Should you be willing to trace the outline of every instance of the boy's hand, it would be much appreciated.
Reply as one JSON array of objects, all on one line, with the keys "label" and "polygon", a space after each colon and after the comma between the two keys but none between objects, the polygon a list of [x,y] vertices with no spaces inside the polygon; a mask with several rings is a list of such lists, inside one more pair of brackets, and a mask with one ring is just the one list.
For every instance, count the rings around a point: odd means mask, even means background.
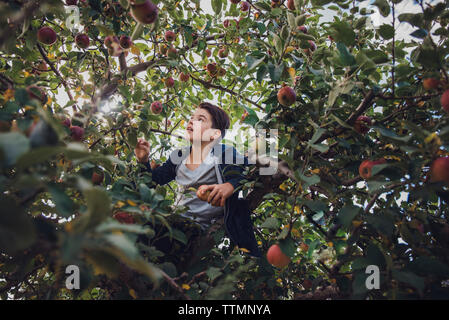
[{"label": "boy's hand", "polygon": [[138,161],[142,163],[144,163],[148,161],[148,159],[150,152],[150,146],[149,142],[141,138],[139,138],[136,146],[134,150],[134,152]]},{"label": "boy's hand", "polygon": [[233,194],[234,188],[231,183],[225,183],[223,184],[218,184],[208,185],[207,188],[204,188],[204,191],[210,190],[211,192],[207,200],[207,202],[211,204],[213,206],[221,206],[223,207],[227,198],[228,198]]}]

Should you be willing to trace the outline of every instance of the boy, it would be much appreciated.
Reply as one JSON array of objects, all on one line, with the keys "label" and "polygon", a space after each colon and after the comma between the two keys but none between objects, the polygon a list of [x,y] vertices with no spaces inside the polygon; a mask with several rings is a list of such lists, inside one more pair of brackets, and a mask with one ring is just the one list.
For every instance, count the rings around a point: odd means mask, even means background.
[{"label": "boy", "polygon": [[[189,207],[184,216],[198,223],[201,227],[199,243],[203,242],[207,229],[217,229],[221,227],[220,222],[224,224],[225,230],[232,242],[240,247],[249,250],[250,255],[260,257],[260,253],[254,235],[253,227],[250,217],[250,211],[246,200],[238,198],[238,192],[234,192],[240,185],[243,169],[241,165],[248,165],[248,160],[237,152],[235,148],[219,144],[230,124],[229,118],[224,110],[210,103],[205,102],[200,104],[191,117],[186,128],[186,136],[192,145],[186,148],[174,150],[167,161],[161,166],[152,171],[149,158],[150,150],[149,142],[139,139],[135,149],[135,154],[139,162],[145,164],[146,170],[152,173],[152,180],[158,184],[163,185],[175,179],[179,186],[185,190],[178,195],[179,204]],[[188,188],[197,188],[202,185],[207,185],[204,191],[210,191],[207,202],[199,199],[194,191],[189,191]]]}]

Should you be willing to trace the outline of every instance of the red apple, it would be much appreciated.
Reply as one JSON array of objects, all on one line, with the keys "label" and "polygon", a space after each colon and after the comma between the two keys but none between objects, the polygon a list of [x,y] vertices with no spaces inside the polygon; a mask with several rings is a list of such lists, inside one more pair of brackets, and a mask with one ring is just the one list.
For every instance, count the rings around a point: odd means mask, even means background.
[{"label": "red apple", "polygon": [[218,76],[221,77],[225,75],[226,74],[226,70],[225,69],[220,67],[218,70]]},{"label": "red apple", "polygon": [[370,130],[368,126],[369,126],[373,123],[372,122],[370,117],[361,115],[362,116],[359,116],[355,122],[354,127],[355,131],[361,134],[365,134]]},{"label": "red apple", "polygon": [[206,67],[208,72],[209,72],[210,75],[215,75],[217,73],[218,69],[216,63],[209,63]]},{"label": "red apple", "polygon": [[62,123],[64,127],[65,126],[68,128],[72,127],[71,126],[71,119],[69,118],[65,118]]},{"label": "red apple", "polygon": [[279,245],[278,244],[274,244],[268,249],[267,254],[266,256],[269,263],[276,267],[281,268],[282,268],[288,265],[291,261],[289,257],[283,253]]},{"label": "red apple", "polygon": [[245,12],[249,10],[250,6],[250,5],[247,1],[243,1],[241,2],[240,3],[240,10],[243,12]]},{"label": "red apple", "polygon": [[228,50],[226,48],[222,48],[218,51],[218,55],[220,58],[224,58],[228,56]]},{"label": "red apple", "polygon": [[105,37],[104,41],[104,45],[108,48],[112,48],[113,43],[115,43],[119,44],[119,40],[117,36],[108,36],[106,37]]},{"label": "red apple", "polygon": [[162,103],[158,101],[156,101],[151,104],[151,111],[156,114],[160,114],[162,111],[163,110]]},{"label": "red apple", "polygon": [[290,87],[289,86],[285,86],[279,90],[277,94],[277,97],[280,104],[284,106],[289,106],[296,102],[296,94],[294,90]]},{"label": "red apple", "polygon": [[104,173],[101,171],[95,172],[97,171],[93,171],[91,179],[93,184],[96,185],[98,185],[102,183],[104,179]]},{"label": "red apple", "polygon": [[287,7],[288,9],[293,11],[296,10],[294,3],[294,0],[288,0],[287,5]]},{"label": "red apple", "polygon": [[449,112],[449,89],[448,89],[442,94],[440,102],[443,108],[448,114]]},{"label": "red apple", "polygon": [[207,57],[210,57],[212,53],[210,49],[205,49],[205,53]]},{"label": "red apple", "polygon": [[310,49],[312,52],[316,50],[317,47],[314,41],[310,40],[308,40],[309,46],[310,44]]},{"label": "red apple", "polygon": [[424,89],[428,91],[433,89],[437,89],[440,83],[441,82],[437,79],[433,78],[427,78],[423,80],[423,85]]},{"label": "red apple", "polygon": [[440,157],[433,161],[433,162],[430,168],[430,182],[444,182],[449,185],[449,157]]},{"label": "red apple", "polygon": [[169,42],[171,42],[175,41],[176,37],[176,33],[175,33],[172,31],[166,31],[165,34],[165,40]]},{"label": "red apple", "polygon": [[167,51],[167,56],[174,59],[177,57],[177,49],[173,47],[170,47]]},{"label": "red apple", "polygon": [[89,48],[90,40],[87,34],[79,34],[75,36],[75,41],[77,45],[77,46],[83,49],[86,49],[88,46]]},{"label": "red apple", "polygon": [[223,26],[226,28],[228,28],[230,23],[230,20],[229,19],[225,19],[223,23]]},{"label": "red apple", "polygon": [[179,80],[182,82],[187,82],[189,80],[190,76],[189,74],[184,74],[186,73],[181,72],[179,76]]},{"label": "red apple", "polygon": [[133,44],[131,37],[130,37],[126,35],[122,35],[120,38],[119,42],[121,47],[124,49],[130,49]]},{"label": "red apple", "polygon": [[84,130],[84,129],[78,126],[70,126],[71,136],[74,141],[79,141],[79,142],[83,140]]},{"label": "red apple", "polygon": [[229,0],[232,2],[230,3],[237,4],[242,0]]},{"label": "red apple", "polygon": [[382,158],[374,161],[368,160],[364,160],[359,167],[359,174],[362,178],[366,180],[372,177],[372,170],[373,166],[386,163],[386,160]]},{"label": "red apple", "polygon": [[141,4],[131,3],[131,14],[134,19],[138,22],[139,22],[143,24],[149,24],[154,23],[158,16],[158,7],[149,0],[147,0]]},{"label": "red apple", "polygon": [[77,5],[78,1],[79,0],[66,0],[66,3],[68,6]]},{"label": "red apple", "polygon": [[38,41],[44,44],[49,45],[50,45],[56,42],[57,38],[57,34],[56,33],[51,27],[45,26],[39,29],[37,33],[37,37]]},{"label": "red apple", "polygon": [[175,83],[173,78],[171,77],[169,77],[164,80],[165,85],[167,88],[171,88],[173,87]]},{"label": "red apple", "polygon": [[302,32],[307,34],[308,32],[308,30],[306,26],[302,25],[300,26],[298,26],[297,29],[298,30]]},{"label": "red apple", "polygon": [[134,218],[130,213],[122,211],[115,213],[113,217],[115,219],[119,222],[125,224],[134,224],[135,222]]}]

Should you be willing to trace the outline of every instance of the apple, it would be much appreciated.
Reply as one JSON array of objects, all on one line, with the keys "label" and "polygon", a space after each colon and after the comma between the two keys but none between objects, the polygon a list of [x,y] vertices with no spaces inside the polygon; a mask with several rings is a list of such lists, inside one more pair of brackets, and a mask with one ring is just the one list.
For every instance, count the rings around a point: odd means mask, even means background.
[{"label": "apple", "polygon": [[167,56],[171,58],[176,58],[177,56],[177,52],[176,48],[172,47],[170,47],[167,51]]},{"label": "apple", "polygon": [[242,0],[229,0],[232,2],[230,3],[237,4]]},{"label": "apple", "polygon": [[129,213],[127,212],[121,211],[114,214],[113,217],[115,219],[119,222],[125,224],[134,224],[135,222],[134,217]]},{"label": "apple", "polygon": [[151,169],[153,170],[160,166],[160,164],[158,164],[155,160],[151,160],[150,165]]},{"label": "apple", "polygon": [[302,25],[300,26],[299,27],[298,25],[297,30],[302,32],[306,34],[308,33],[308,30],[306,26]]},{"label": "apple", "polygon": [[156,101],[152,103],[150,109],[151,107],[151,111],[156,114],[160,114],[162,111],[163,110],[162,103],[158,101]]},{"label": "apple", "polygon": [[104,179],[104,173],[101,171],[98,172],[94,171],[93,171],[91,179],[93,184],[96,185],[98,185],[102,183]]},{"label": "apple", "polygon": [[215,63],[211,63],[207,64],[206,68],[210,75],[215,75],[217,73],[218,69],[216,63],[214,62]]},{"label": "apple", "polygon": [[119,40],[117,36],[109,36],[105,37],[104,41],[104,45],[108,48],[114,48],[112,47],[113,43],[119,43]]},{"label": "apple", "polygon": [[159,46],[159,50],[162,55],[166,55],[167,53],[168,47],[162,44]]},{"label": "apple", "polygon": [[74,141],[79,141],[79,142],[83,140],[84,130],[82,127],[76,126],[70,126],[71,136]]},{"label": "apple", "polygon": [[210,57],[212,53],[210,49],[205,49],[205,51],[206,57]]},{"label": "apple", "polygon": [[430,182],[444,182],[449,185],[449,157],[439,157],[432,162],[430,169]]},{"label": "apple", "polygon": [[119,42],[121,47],[124,49],[130,49],[133,44],[133,43],[130,37],[126,35],[122,35],[120,38]]},{"label": "apple", "polygon": [[164,80],[165,85],[167,88],[171,88],[173,87],[175,83],[173,78],[171,77],[169,77]]},{"label": "apple", "polygon": [[249,10],[250,6],[250,5],[247,1],[243,1],[241,2],[240,3],[240,10],[243,12],[245,12]]},{"label": "apple", "polygon": [[62,123],[62,125],[68,128],[72,127],[71,126],[71,119],[69,118],[65,118]]},{"label": "apple", "polygon": [[51,27],[45,26],[39,29],[37,33],[37,37],[38,41],[46,45],[51,45],[56,42],[57,38],[57,34],[56,33]]},{"label": "apple", "polygon": [[226,70],[223,68],[219,68],[218,72],[218,76],[221,77],[225,75],[226,74]]},{"label": "apple", "polygon": [[131,14],[134,19],[138,22],[142,23],[143,24],[149,24],[154,23],[158,16],[158,7],[149,0],[146,0],[146,1],[140,4],[135,4],[137,3],[132,4],[131,2]]},{"label": "apple", "polygon": [[356,120],[354,126],[355,131],[361,134],[365,134],[370,130],[368,126],[372,125],[372,121],[370,117],[361,115]]},{"label": "apple", "polygon": [[268,249],[267,254],[266,256],[269,263],[276,267],[281,268],[282,268],[288,265],[291,261],[289,257],[283,253],[279,245],[278,244],[274,244]]},{"label": "apple", "polygon": [[230,23],[230,20],[229,19],[225,19],[223,23],[223,26],[226,28],[228,28]]},{"label": "apple", "polygon": [[433,78],[427,78],[423,80],[423,85],[424,89],[428,91],[433,89],[437,89],[440,83],[441,82],[437,79]]},{"label": "apple", "polygon": [[226,48],[222,48],[218,51],[218,55],[220,58],[224,58],[228,56],[228,50]]},{"label": "apple", "polygon": [[210,190],[205,190],[207,187],[207,185],[201,185],[198,189],[196,194],[199,199],[203,201],[207,201],[208,198],[211,192]]},{"label": "apple", "polygon": [[311,280],[307,279],[305,279],[302,284],[305,289],[309,289],[312,288],[313,282]]},{"label": "apple", "polygon": [[77,34],[75,38],[75,42],[79,48],[86,49],[88,46],[89,48],[90,40],[87,34],[81,33],[83,34]]},{"label": "apple", "polygon": [[288,9],[293,11],[296,10],[294,2],[294,0],[288,0],[287,3],[287,7]]},{"label": "apple", "polygon": [[27,87],[26,90],[30,99],[35,99],[39,101],[43,104],[44,104],[47,102],[48,98],[46,92],[42,88],[34,84]]},{"label": "apple", "polygon": [[285,86],[279,90],[277,94],[277,97],[280,104],[284,106],[289,106],[296,102],[296,94],[294,90],[290,87],[289,86]]},{"label": "apple", "polygon": [[179,80],[182,82],[187,82],[189,80],[190,76],[189,74],[184,74],[186,73],[181,72],[179,76]]},{"label": "apple", "polygon": [[309,46],[310,44],[310,49],[312,52],[316,50],[317,47],[314,41],[310,40],[308,40]]},{"label": "apple", "polygon": [[445,91],[444,92],[441,97],[441,99],[440,101],[443,108],[448,114],[449,112],[449,89]]},{"label": "apple", "polygon": [[365,160],[360,164],[359,169],[359,174],[362,178],[366,180],[372,177],[372,170],[373,166],[386,163],[386,160],[382,158],[374,161],[369,160]]},{"label": "apple", "polygon": [[66,0],[66,3],[68,6],[77,5],[78,1],[79,0]]},{"label": "apple", "polygon": [[175,33],[172,31],[166,31],[165,34],[165,40],[169,42],[173,42],[176,38],[176,33]]}]

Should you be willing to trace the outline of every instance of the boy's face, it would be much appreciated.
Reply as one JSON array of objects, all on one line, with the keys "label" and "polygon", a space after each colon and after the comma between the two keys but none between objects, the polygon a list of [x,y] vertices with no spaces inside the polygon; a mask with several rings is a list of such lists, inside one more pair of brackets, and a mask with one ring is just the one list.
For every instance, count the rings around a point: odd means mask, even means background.
[{"label": "boy's face", "polygon": [[212,129],[212,117],[209,112],[205,109],[201,108],[197,108],[191,116],[186,128],[186,133],[187,137],[191,142],[196,141],[210,141],[218,139],[220,137],[221,133],[219,129]]}]

